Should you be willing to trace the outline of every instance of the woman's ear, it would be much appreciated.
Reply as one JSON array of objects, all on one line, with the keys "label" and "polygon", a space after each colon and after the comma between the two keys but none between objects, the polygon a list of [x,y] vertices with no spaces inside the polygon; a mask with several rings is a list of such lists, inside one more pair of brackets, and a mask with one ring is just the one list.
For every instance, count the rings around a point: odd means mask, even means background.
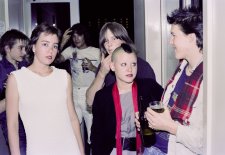
[{"label": "woman's ear", "polygon": [[196,43],[197,41],[196,42],[197,39],[195,33],[191,33],[190,32],[189,37],[190,42],[192,42]]},{"label": "woman's ear", "polygon": [[115,67],[114,62],[111,62],[110,65],[110,69],[113,71],[115,71]]}]

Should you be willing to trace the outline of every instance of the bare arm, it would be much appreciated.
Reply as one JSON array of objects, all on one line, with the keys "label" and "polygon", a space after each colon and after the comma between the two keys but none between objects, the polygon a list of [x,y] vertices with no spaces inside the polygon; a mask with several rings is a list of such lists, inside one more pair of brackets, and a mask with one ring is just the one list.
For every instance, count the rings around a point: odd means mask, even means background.
[{"label": "bare arm", "polygon": [[110,55],[105,58],[104,59],[104,55],[102,55],[101,66],[101,67],[98,73],[97,74],[96,78],[95,78],[90,86],[87,90],[86,95],[86,101],[89,106],[92,106],[95,95],[95,93],[103,87],[105,78],[108,73],[110,70],[111,55]]},{"label": "bare arm", "polygon": [[0,101],[0,113],[4,112],[6,110],[5,103],[5,99],[4,99]]},{"label": "bare arm", "polygon": [[20,155],[19,143],[18,128],[18,113],[19,105],[18,100],[19,102],[19,97],[18,93],[17,84],[15,79],[13,75],[11,74],[8,79],[7,83],[6,92],[6,113],[7,117],[8,135],[9,143],[11,155]]},{"label": "bare arm", "polygon": [[67,43],[71,36],[69,33],[73,31],[69,28],[70,29],[68,29],[64,32],[60,46],[60,50],[63,50],[64,47],[66,43]]},{"label": "bare arm", "polygon": [[68,73],[67,79],[68,77],[68,81],[67,96],[67,105],[70,118],[70,119],[73,129],[76,139],[78,143],[81,154],[83,155],[85,154],[84,152],[84,148],[82,139],[81,134],[79,121],[74,107],[72,93],[72,83],[70,75]]}]

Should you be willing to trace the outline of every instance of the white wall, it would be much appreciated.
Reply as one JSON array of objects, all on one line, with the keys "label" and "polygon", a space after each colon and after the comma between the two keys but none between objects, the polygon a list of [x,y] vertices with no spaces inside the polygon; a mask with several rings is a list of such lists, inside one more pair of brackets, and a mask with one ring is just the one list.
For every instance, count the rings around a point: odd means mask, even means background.
[{"label": "white wall", "polygon": [[145,0],[145,35],[146,55],[146,60],[150,63],[153,68],[156,75],[156,79],[161,85],[162,83],[162,53],[161,42],[162,38],[161,33],[161,2],[158,0]]},{"label": "white wall", "polygon": [[23,0],[8,0],[8,7],[9,23],[9,29],[19,29],[20,31],[24,31],[24,27],[23,14]]},{"label": "white wall", "polygon": [[146,55],[145,40],[145,19],[144,17],[145,13],[144,0],[134,0],[134,39],[135,45],[138,50],[138,56],[144,59],[146,59]]},{"label": "white wall", "polygon": [[225,40],[225,20],[224,16],[225,0],[208,0],[203,2],[204,22],[204,55],[205,57],[204,62],[206,62],[204,65],[204,78],[205,86],[204,91],[205,89],[204,96],[206,108],[204,112],[205,112],[207,123],[207,131],[205,134],[207,137],[207,146],[205,151],[207,155],[225,155],[225,119],[224,121],[225,115],[225,93],[224,89],[225,83],[225,68],[224,70],[225,64],[225,48],[224,44]]},{"label": "white wall", "polygon": [[150,63],[154,70],[156,74],[156,78],[158,82],[164,86],[173,73],[176,67],[178,62],[175,58],[174,56],[174,52],[173,48],[169,45],[170,31],[170,27],[167,23],[166,17],[167,13],[169,13],[173,10],[177,8],[179,8],[179,0],[145,0],[145,34],[146,56],[146,60]]},{"label": "white wall", "polygon": [[2,34],[7,30],[9,25],[8,18],[8,0],[0,0],[0,38]]},{"label": "white wall", "polygon": [[175,9],[179,8],[179,0],[161,0],[161,17],[162,31],[161,36],[162,34],[162,39],[161,43],[162,49],[162,84],[164,87],[173,74],[177,66],[178,62],[179,61],[175,58],[174,49],[170,44],[169,41],[171,36],[170,31],[171,26],[167,21],[167,14],[172,12]]}]

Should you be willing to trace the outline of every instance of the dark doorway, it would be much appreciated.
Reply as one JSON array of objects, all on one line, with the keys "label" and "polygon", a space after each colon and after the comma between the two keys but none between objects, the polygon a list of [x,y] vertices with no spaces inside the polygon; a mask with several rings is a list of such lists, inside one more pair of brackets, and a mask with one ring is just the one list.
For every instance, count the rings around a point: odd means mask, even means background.
[{"label": "dark doorway", "polygon": [[32,3],[31,6],[32,27],[32,29],[37,25],[43,22],[48,22],[48,23],[53,25],[60,29],[62,32],[63,33],[69,26],[70,28],[70,3],[68,2],[60,2],[58,3]]},{"label": "dark doorway", "polygon": [[92,31],[92,35],[96,46],[98,47],[98,42],[99,32],[104,23],[113,21],[117,22],[121,24],[125,27],[128,32],[130,37],[134,42],[134,25],[133,0],[115,0],[111,1],[103,0],[81,0],[79,1],[80,15],[80,22],[89,26],[90,30]]}]

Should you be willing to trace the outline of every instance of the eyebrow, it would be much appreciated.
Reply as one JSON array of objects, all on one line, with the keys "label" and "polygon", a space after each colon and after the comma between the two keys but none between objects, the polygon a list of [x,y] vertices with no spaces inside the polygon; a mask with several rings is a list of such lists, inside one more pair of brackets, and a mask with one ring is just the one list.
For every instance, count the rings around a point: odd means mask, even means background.
[{"label": "eyebrow", "polygon": [[40,41],[43,42],[48,42],[50,41],[44,40]]},{"label": "eyebrow", "polygon": [[[51,41],[44,40],[40,41],[43,42],[51,43],[49,42]],[[52,44],[59,44],[59,42],[55,43]]]}]

